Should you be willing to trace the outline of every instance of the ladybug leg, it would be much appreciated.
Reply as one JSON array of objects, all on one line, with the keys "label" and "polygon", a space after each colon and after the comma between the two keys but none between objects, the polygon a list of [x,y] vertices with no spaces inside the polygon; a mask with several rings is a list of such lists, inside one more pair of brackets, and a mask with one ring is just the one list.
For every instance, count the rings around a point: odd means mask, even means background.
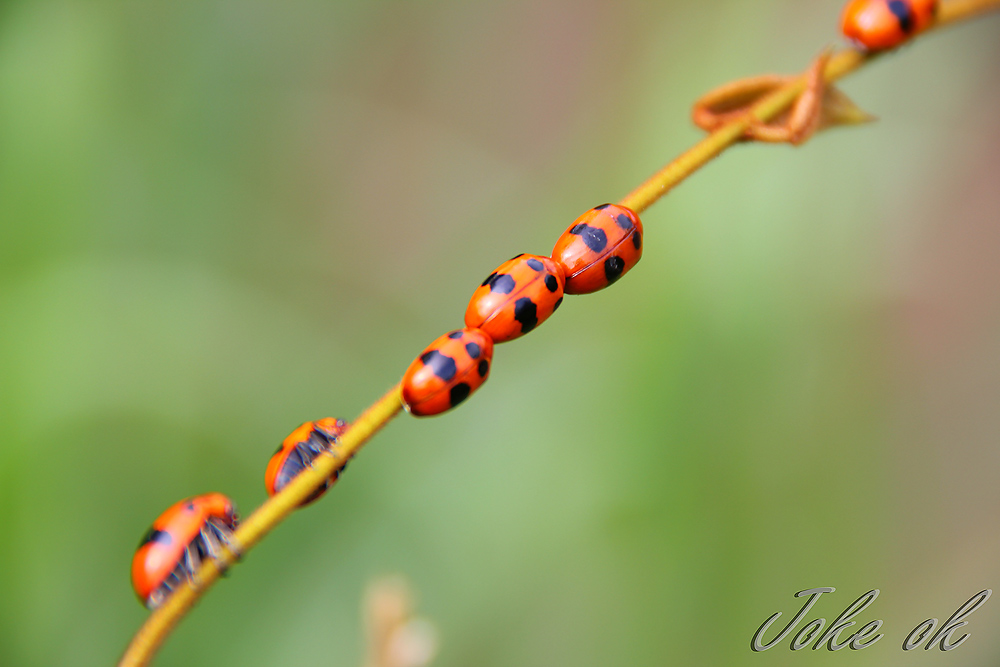
[{"label": "ladybug leg", "polygon": [[[227,526],[223,526],[212,520],[208,520],[201,532],[202,541],[206,555],[218,563],[223,547],[227,548],[235,554],[238,561],[242,554],[235,548],[235,544],[231,537],[232,533]],[[222,568],[224,574],[225,568]]]},{"label": "ladybug leg", "polygon": [[184,549],[183,556],[183,564],[185,571],[186,577],[193,585],[198,586],[195,574],[201,563],[201,559],[198,555],[196,546],[195,545],[199,538],[195,540]]},{"label": "ladybug leg", "polygon": [[208,557],[213,560],[217,559],[220,553],[220,541],[218,535],[218,529],[209,521],[201,532],[200,537],[203,543],[205,552]]},{"label": "ladybug leg", "polygon": [[813,135],[819,127],[823,114],[823,102],[826,91],[825,70],[832,53],[830,49],[825,49],[814,61],[806,75],[806,87],[795,103],[786,121],[777,125],[766,124],[752,116],[748,133],[755,140],[763,142],[801,144]]},{"label": "ladybug leg", "polygon": [[151,610],[154,610],[160,606],[166,598],[166,591],[162,588],[158,588],[151,593],[146,603],[146,607]]}]

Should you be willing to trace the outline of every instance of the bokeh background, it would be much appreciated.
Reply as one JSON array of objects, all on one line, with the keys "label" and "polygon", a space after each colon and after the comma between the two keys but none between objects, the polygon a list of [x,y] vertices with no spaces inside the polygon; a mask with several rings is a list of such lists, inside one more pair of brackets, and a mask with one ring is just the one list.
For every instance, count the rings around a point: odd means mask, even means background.
[{"label": "bokeh background", "polygon": [[[355,461],[332,493],[283,524],[201,602],[166,645],[157,664],[358,665],[362,658],[361,593],[372,578],[389,571],[408,577],[440,635],[440,667],[463,665],[993,665],[1000,656],[1000,600],[991,600],[970,619],[971,638],[955,652],[901,651],[903,636],[925,617],[945,618],[974,593],[1000,583],[1000,143],[1000,15],[932,35],[848,79],[843,88],[881,121],[825,133],[803,147],[742,146],[730,151],[645,213],[645,259],[612,290],[567,300],[557,316],[526,338],[497,348],[491,380],[458,411],[434,419],[397,418]],[[837,0],[449,2],[6,2],[0,5],[0,666],[109,665],[146,616],[129,587],[129,562],[139,538],[158,513],[180,498],[213,490],[227,493],[247,513],[264,499],[263,469],[275,446],[300,422],[327,416],[353,417],[391,385],[425,344],[460,323],[470,292],[498,263],[519,252],[547,253],[561,231],[586,208],[619,198],[700,136],[688,123],[688,105],[704,91],[734,77],[799,70],[837,35]],[[767,615],[798,610],[796,590],[833,585],[809,617],[831,618],[871,587],[883,592],[860,620],[884,619],[885,639],[863,652],[749,650],[750,637]]]}]

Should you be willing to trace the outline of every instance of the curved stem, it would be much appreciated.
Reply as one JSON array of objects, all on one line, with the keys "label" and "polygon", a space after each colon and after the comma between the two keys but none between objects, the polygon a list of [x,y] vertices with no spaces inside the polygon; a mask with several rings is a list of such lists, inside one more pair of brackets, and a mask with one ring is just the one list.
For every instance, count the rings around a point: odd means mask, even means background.
[{"label": "curved stem", "polygon": [[[338,446],[332,453],[319,456],[279,493],[269,499],[248,517],[233,534],[232,548],[224,550],[217,560],[207,559],[194,576],[192,583],[177,588],[160,607],[153,611],[133,638],[120,661],[119,666],[139,667],[147,664],[175,626],[225,570],[262,539],[292,512],[402,409],[401,385],[397,384],[358,418],[341,437]],[[741,138],[749,125],[749,116],[743,116],[725,124],[656,173],[619,203],[640,213],[674,187]],[[804,88],[805,76],[796,79],[763,98],[751,108],[752,115],[761,121],[768,121],[790,107]],[[934,28],[942,27],[987,11],[1000,9],[1000,0],[953,0],[940,7]],[[828,82],[842,78],[880,55],[845,49],[834,55],[826,66],[825,77]]]}]

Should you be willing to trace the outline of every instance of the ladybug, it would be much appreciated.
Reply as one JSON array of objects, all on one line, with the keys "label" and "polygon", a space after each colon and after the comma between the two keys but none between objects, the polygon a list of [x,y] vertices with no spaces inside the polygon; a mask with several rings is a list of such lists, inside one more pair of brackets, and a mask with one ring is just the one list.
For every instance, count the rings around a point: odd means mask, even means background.
[{"label": "ladybug", "polygon": [[845,6],[841,19],[841,29],[844,36],[870,51],[876,51],[894,48],[916,34],[926,29],[932,22],[936,14],[938,4],[937,0],[852,0]]},{"label": "ladybug", "polygon": [[230,537],[238,522],[234,503],[221,493],[209,493],[180,501],[169,508],[158,517],[141,541],[132,561],[132,584],[140,600],[150,609],[158,607],[173,589],[190,578],[205,558],[215,558],[222,545],[228,545]]},{"label": "ladybug", "polygon": [[428,416],[440,414],[458,405],[487,380],[493,352],[493,339],[483,331],[473,328],[452,331],[438,338],[409,366],[402,380],[402,398],[409,412],[416,416]]},{"label": "ladybug", "polygon": [[562,266],[565,274],[565,293],[570,294],[587,294],[603,289],[617,280],[634,266],[641,259],[643,228],[637,213],[628,208],[611,204],[603,204],[588,211],[578,218],[560,237],[553,248],[552,258]]},{"label": "ladybug", "polygon": [[473,294],[465,314],[466,327],[481,329],[497,343],[509,341],[527,333],[546,320],[562,303],[565,279],[562,267],[550,258],[535,255],[521,254],[504,263],[486,278]]},{"label": "ladybug", "polygon": [[[322,452],[327,451],[335,444],[348,425],[345,420],[334,418],[326,418],[311,422],[305,422],[286,438],[271,457],[265,472],[265,485],[268,495],[273,495],[281,490],[305,468]],[[346,463],[335,471],[330,479],[299,505],[304,506],[321,497],[337,479],[346,466]]]}]

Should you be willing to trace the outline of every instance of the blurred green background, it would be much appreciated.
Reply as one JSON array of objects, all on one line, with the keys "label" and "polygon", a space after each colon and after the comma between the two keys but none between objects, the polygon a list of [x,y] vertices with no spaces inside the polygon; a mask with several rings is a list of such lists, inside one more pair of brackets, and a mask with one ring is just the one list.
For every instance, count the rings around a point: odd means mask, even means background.
[{"label": "blurred green background", "polygon": [[[201,602],[166,645],[157,664],[358,665],[362,656],[361,595],[371,578],[390,571],[406,575],[441,637],[438,665],[986,665],[1000,658],[1000,600],[991,600],[970,619],[971,638],[955,652],[901,651],[903,636],[925,617],[945,618],[976,591],[1000,587],[1000,214],[1000,16],[930,35],[847,80],[843,88],[881,121],[822,134],[802,148],[741,145],[645,213],[645,259],[612,290],[567,300],[558,316],[525,339],[496,349],[492,379],[458,411],[426,421],[400,416],[357,458],[334,491],[281,526]],[[837,33],[839,1],[573,2],[7,2],[0,5],[0,666],[109,665],[147,615],[131,593],[128,565],[139,538],[158,513],[180,498],[209,491],[226,492],[246,514],[264,499],[263,470],[275,446],[302,421],[328,416],[352,418],[393,383],[425,344],[460,323],[470,292],[498,263],[519,252],[548,253],[558,234],[587,207],[619,198],[701,135],[687,122],[690,102],[723,81],[764,72],[800,71]],[[871,587],[883,592],[859,620],[884,619],[885,639],[863,652],[749,650],[750,636],[773,611],[797,611],[796,590],[833,585],[810,615],[830,619]]]}]

